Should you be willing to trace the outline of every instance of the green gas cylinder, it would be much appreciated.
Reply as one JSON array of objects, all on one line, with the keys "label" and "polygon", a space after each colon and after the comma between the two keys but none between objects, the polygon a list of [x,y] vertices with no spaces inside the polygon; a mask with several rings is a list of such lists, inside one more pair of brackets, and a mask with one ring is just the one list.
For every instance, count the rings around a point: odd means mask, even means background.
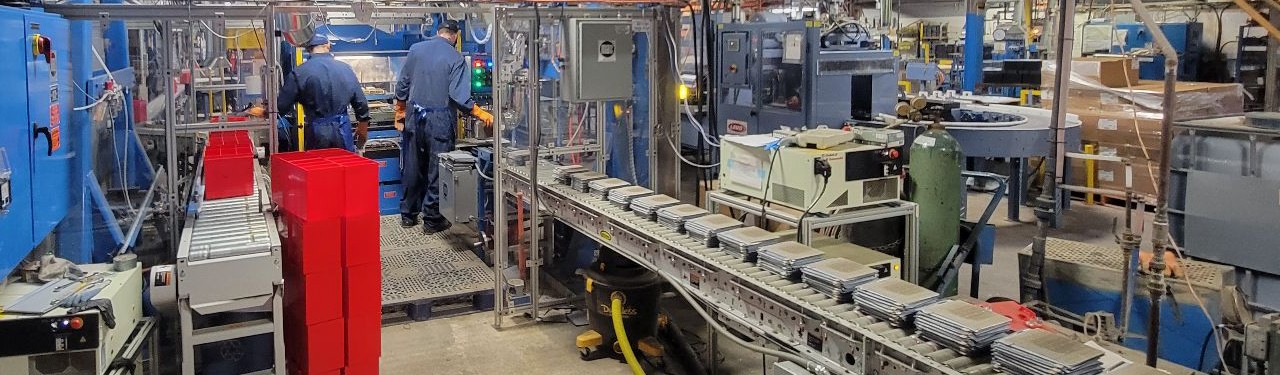
[{"label": "green gas cylinder", "polygon": [[[963,183],[961,174],[963,155],[958,143],[941,124],[934,122],[925,132],[914,139],[909,151],[909,167],[910,183],[908,187],[910,199],[918,205],[919,260],[916,264],[921,285],[932,286],[937,284],[938,271],[948,252],[958,243],[961,217],[961,204]],[[953,280],[949,289],[943,293],[947,296],[955,295],[957,283]]]}]

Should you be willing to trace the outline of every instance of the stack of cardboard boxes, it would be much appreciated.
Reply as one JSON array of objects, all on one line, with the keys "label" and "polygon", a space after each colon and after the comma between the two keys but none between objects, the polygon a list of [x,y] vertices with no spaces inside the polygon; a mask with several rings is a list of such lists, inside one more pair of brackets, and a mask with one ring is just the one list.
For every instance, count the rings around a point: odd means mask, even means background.
[{"label": "stack of cardboard boxes", "polygon": [[[1074,59],[1066,101],[1067,112],[1078,115],[1082,123],[1081,136],[1083,144],[1092,145],[1097,154],[1127,157],[1133,162],[1133,186],[1136,194],[1153,197],[1157,192],[1154,175],[1165,150],[1160,150],[1161,127],[1164,92],[1164,81],[1138,81],[1137,64],[1127,57],[1092,57]],[[1243,113],[1244,97],[1240,84],[1179,82],[1175,88],[1174,120],[1181,120]],[[1123,191],[1125,174],[1123,164],[1097,161],[1094,175],[1095,187]],[[1085,186],[1088,175],[1083,161],[1073,160],[1071,167],[1072,184]],[[1052,86],[1056,67],[1048,62],[1045,66],[1043,80],[1046,86]],[[1051,108],[1056,98],[1052,97],[1052,87],[1044,87],[1043,108]]]},{"label": "stack of cardboard boxes", "polygon": [[290,374],[377,374],[380,354],[381,302],[381,276],[378,202],[377,163],[342,150],[318,150],[309,152],[276,154],[271,159],[272,199],[282,210],[282,238],[285,262],[286,355]]}]

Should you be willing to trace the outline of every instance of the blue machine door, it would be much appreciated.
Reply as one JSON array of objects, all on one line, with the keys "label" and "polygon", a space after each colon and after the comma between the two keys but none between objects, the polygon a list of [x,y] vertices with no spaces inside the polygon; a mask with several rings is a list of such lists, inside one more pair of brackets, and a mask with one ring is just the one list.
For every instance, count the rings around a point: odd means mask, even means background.
[{"label": "blue machine door", "polygon": [[66,49],[69,31],[66,21],[46,16],[26,15],[26,40],[24,44],[26,67],[28,139],[31,143],[31,187],[33,195],[30,200],[33,216],[33,240],[41,240],[66,216],[71,195],[70,173],[71,161],[75,154],[71,142],[71,133],[68,129],[69,109],[62,106],[60,98],[70,95],[65,78],[70,75],[69,56]]},{"label": "blue machine door", "polygon": [[[11,195],[8,207],[0,210],[0,272],[8,272],[30,251],[33,240],[31,203],[31,166],[30,162],[32,129],[26,120],[28,109],[27,98],[19,92],[0,99],[0,149],[8,163],[0,163],[0,174],[7,165],[11,178],[10,189]],[[27,53],[25,33],[19,31],[24,29],[24,17],[16,11],[0,12],[0,78],[10,87],[25,87]]]}]

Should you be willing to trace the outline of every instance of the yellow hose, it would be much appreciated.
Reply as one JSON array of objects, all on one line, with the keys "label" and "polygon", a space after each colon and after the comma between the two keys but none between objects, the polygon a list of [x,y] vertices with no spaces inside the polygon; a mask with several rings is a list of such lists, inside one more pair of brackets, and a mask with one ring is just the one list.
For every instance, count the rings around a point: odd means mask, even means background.
[{"label": "yellow hose", "polygon": [[636,357],[632,349],[623,326],[623,311],[622,300],[620,296],[613,296],[610,310],[616,339],[627,363],[631,369],[634,375],[643,375],[645,374]]}]

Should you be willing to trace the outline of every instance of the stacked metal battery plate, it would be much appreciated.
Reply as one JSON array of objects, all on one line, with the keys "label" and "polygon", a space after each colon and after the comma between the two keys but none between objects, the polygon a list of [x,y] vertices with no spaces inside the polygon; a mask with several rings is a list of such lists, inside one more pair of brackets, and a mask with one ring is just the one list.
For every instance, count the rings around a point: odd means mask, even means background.
[{"label": "stacked metal battery plate", "polygon": [[712,214],[703,216],[685,222],[684,227],[688,235],[708,247],[719,247],[718,237],[720,233],[743,227],[743,224],[737,220],[721,214]]},{"label": "stacked metal battery plate", "polygon": [[593,181],[607,179],[607,175],[597,172],[589,171],[587,172],[577,173],[569,175],[570,181],[570,186],[575,190],[585,192],[590,192],[589,183]]},{"label": "stacked metal battery plate", "polygon": [[564,166],[558,166],[553,171],[553,178],[559,183],[565,185],[570,185],[571,181],[571,175],[588,171],[586,168],[579,165],[568,165]]},{"label": "stacked metal battery plate", "polygon": [[471,153],[464,151],[453,151],[451,152],[443,153],[439,154],[440,163],[455,172],[465,172],[471,169],[473,169],[477,160]]},{"label": "stacked metal battery plate", "polygon": [[602,199],[608,199],[608,194],[610,190],[628,186],[631,184],[618,178],[606,178],[592,181],[588,184],[590,193]]},{"label": "stacked metal battery plate", "polygon": [[966,355],[972,355],[985,352],[994,341],[1007,333],[1011,322],[1009,318],[973,304],[956,300],[948,300],[922,308],[915,316],[915,325],[923,337]]},{"label": "stacked metal battery plate", "polygon": [[694,205],[686,204],[680,204],[674,206],[658,209],[657,214],[658,222],[664,226],[679,233],[685,233],[685,223],[690,220],[711,214],[707,211]]},{"label": "stacked metal battery plate", "polygon": [[758,251],[758,265],[762,268],[768,270],[786,278],[792,278],[798,275],[802,267],[822,260],[825,252],[794,241],[787,241],[760,247]]},{"label": "stacked metal battery plate", "polygon": [[636,199],[652,195],[655,193],[652,190],[638,186],[628,186],[610,190],[608,193],[608,200],[624,210],[629,210],[631,202]]},{"label": "stacked metal battery plate", "polygon": [[852,294],[857,286],[877,279],[879,271],[845,258],[830,258],[807,265],[801,268],[802,280],[808,285],[818,291],[841,302],[846,302],[852,299]]},{"label": "stacked metal battery plate", "polygon": [[726,252],[737,256],[745,261],[755,261],[758,251],[761,247],[774,244],[782,241],[781,236],[772,232],[756,227],[745,227],[722,232],[717,235],[721,249]]},{"label": "stacked metal battery plate", "polygon": [[1082,375],[1098,374],[1103,372],[1103,366],[1100,360],[1104,353],[1063,335],[1039,329],[1031,329],[999,339],[992,344],[993,359],[996,367],[1006,373],[1018,375],[1055,375],[1059,374]]},{"label": "stacked metal battery plate", "polygon": [[902,326],[910,320],[912,316],[919,309],[936,302],[939,297],[937,293],[903,280],[894,278],[884,278],[864,284],[858,287],[853,296],[855,303],[861,311],[868,314],[884,320],[894,326]]},{"label": "stacked metal battery plate", "polygon": [[634,213],[651,221],[656,221],[658,209],[679,205],[679,200],[666,195],[659,194],[655,195],[637,198],[631,201],[630,208]]}]

